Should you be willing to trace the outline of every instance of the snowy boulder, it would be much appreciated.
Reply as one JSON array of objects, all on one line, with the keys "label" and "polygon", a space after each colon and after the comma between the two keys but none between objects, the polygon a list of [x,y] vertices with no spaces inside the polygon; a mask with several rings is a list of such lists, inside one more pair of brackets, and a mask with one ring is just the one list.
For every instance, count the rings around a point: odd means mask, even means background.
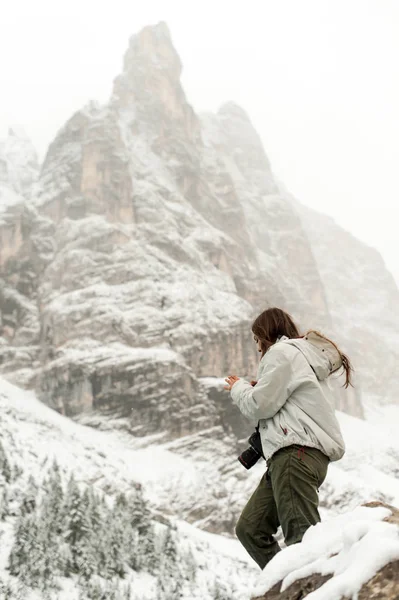
[{"label": "snowy boulder", "polygon": [[301,543],[292,545],[279,552],[263,571],[253,591],[254,600],[295,600],[306,597],[310,600],[367,600],[374,598],[381,600],[397,600],[399,596],[399,509],[380,502],[369,502],[351,511],[311,527],[305,534]]}]

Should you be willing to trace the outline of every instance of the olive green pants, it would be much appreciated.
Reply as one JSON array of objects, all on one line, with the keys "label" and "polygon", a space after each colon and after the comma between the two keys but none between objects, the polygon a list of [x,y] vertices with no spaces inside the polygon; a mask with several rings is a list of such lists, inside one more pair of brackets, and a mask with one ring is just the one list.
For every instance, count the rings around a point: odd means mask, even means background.
[{"label": "olive green pants", "polygon": [[317,449],[295,445],[291,445],[277,451],[268,461],[268,468],[244,509],[236,525],[236,535],[249,554],[262,569],[281,548],[273,536],[281,524],[286,545],[290,545],[301,541],[306,529],[320,521],[318,506],[319,501],[318,494],[319,488],[325,479],[330,460],[324,453]]}]

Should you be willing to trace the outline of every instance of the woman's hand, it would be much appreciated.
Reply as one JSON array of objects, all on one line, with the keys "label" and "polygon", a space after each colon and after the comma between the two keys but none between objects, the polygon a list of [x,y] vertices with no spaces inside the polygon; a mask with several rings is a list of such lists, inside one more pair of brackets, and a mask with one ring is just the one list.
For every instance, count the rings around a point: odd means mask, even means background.
[{"label": "woman's hand", "polygon": [[240,378],[237,376],[233,375],[229,375],[225,380],[226,381],[228,385],[223,387],[225,388],[223,389],[230,390],[231,390],[234,385]]}]

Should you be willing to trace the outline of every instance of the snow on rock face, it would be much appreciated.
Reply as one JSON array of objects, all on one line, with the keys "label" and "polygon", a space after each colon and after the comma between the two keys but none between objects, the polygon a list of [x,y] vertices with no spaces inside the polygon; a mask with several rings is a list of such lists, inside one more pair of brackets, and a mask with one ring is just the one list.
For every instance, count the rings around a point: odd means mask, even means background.
[{"label": "snow on rock face", "polygon": [[8,138],[0,140],[0,268],[4,267],[9,259],[13,259],[19,252],[24,242],[26,225],[24,221],[24,202],[31,194],[33,186],[39,174],[39,166],[36,151],[24,132],[14,127],[9,130]]},{"label": "snow on rock face", "polygon": [[[112,375],[100,372],[118,353],[115,344],[125,344],[127,350],[166,345],[181,356],[193,377],[222,376],[229,370],[253,376],[258,360],[248,327],[255,313],[271,303],[296,309],[296,316],[305,319],[315,315],[319,325],[330,322],[321,284],[309,246],[294,216],[287,215],[287,202],[277,196],[270,168],[257,134],[242,110],[230,105],[222,109],[209,128],[205,121],[197,117],[186,99],[180,80],[180,63],[165,25],[161,24],[132,38],[125,59],[123,73],[116,79],[112,99],[107,107],[91,104],[70,119],[49,148],[36,189],[34,207],[38,214],[33,233],[45,246],[33,250],[41,269],[35,292],[40,314],[40,337],[36,361],[30,363],[31,376],[28,383],[38,389],[43,400],[70,415],[91,406],[126,413],[125,397],[149,394],[149,386],[130,383],[123,362],[113,362]],[[99,359],[95,367],[84,367],[82,355],[78,366],[75,354],[85,339],[93,341]],[[15,382],[22,371],[11,338],[6,349],[12,360],[3,361],[3,372],[13,369]],[[285,251],[277,248],[278,218],[271,215],[280,206],[283,212],[284,236],[292,241]],[[203,397],[191,398],[195,388],[189,388],[181,405],[183,415],[193,402],[201,405]],[[173,396],[180,367],[171,367],[175,374],[160,395]],[[292,284],[292,270],[300,269],[304,278],[303,285]],[[152,371],[141,360],[135,370],[143,375]],[[15,265],[8,263],[5,275],[16,280]],[[273,222],[272,243],[268,244],[268,223]],[[293,250],[296,245],[302,252],[301,264]],[[118,379],[118,395],[113,384],[103,382]],[[264,223],[264,236],[257,223]]]},{"label": "snow on rock face", "polygon": [[312,527],[307,530],[301,543],[286,548],[276,555],[266,566],[261,575],[254,591],[257,600],[273,600],[279,598],[283,600],[291,600],[305,596],[310,600],[337,600],[356,597],[360,600],[369,600],[377,591],[379,598],[389,600],[397,599],[399,592],[399,512],[397,508],[377,503],[371,503]]},{"label": "snow on rock face", "polygon": [[399,383],[399,373],[397,367],[399,359],[399,325],[397,317],[399,302],[399,291],[392,276],[386,269],[383,259],[375,249],[362,244],[348,232],[339,227],[332,219],[308,208],[291,198],[294,209],[298,212],[311,245],[324,286],[331,317],[337,333],[337,337],[353,360],[355,368],[355,384],[359,392],[363,391],[364,396],[377,399],[380,403],[389,404],[396,400]]},{"label": "snow on rock face", "polygon": [[23,368],[31,364],[36,353],[40,327],[39,311],[33,296],[33,291],[37,285],[37,271],[40,267],[35,261],[34,247],[36,242],[32,227],[36,213],[29,201],[39,173],[39,167],[36,152],[24,132],[14,127],[10,129],[8,137],[0,142],[0,363],[6,363],[10,370]]},{"label": "snow on rock face", "polygon": [[[165,24],[146,28],[130,40],[122,73],[116,78],[112,97],[106,107],[92,103],[72,116],[50,145],[29,209],[26,233],[1,267],[6,296],[13,299],[5,312],[6,327],[2,340],[2,372],[14,380],[35,388],[43,400],[68,415],[91,409],[125,415],[136,397],[154,402],[160,394],[159,412],[166,415],[176,392],[183,416],[196,404],[201,415],[219,412],[199,385],[191,385],[195,378],[224,376],[229,371],[253,378],[259,361],[249,328],[253,317],[271,304],[289,310],[302,327],[315,327],[333,335],[336,331],[313,252],[301,222],[285,194],[280,192],[259,137],[243,109],[228,103],[215,115],[197,116],[188,102],[180,82],[181,64]],[[143,351],[151,347],[171,349],[179,359],[168,364],[172,375],[164,381],[161,394],[154,382],[158,365],[142,359]],[[361,415],[361,403],[356,395],[349,402],[344,394],[340,408]],[[22,307],[26,296],[37,315],[27,320]],[[134,413],[135,420],[143,418],[143,432],[150,416],[147,408]],[[121,357],[121,343],[130,359],[129,374]],[[155,424],[171,421],[151,414]],[[90,360],[91,351],[98,357],[94,365]],[[136,364],[130,349],[138,350]],[[182,384],[175,388],[183,371]],[[31,342],[27,352],[28,332]]]},{"label": "snow on rock face", "polygon": [[[22,129],[15,127],[9,129],[8,137],[4,140],[0,140],[0,182],[6,185],[17,194],[24,196],[29,196],[33,185],[37,179],[39,171],[39,166],[37,154],[31,142]],[[0,201],[0,210],[4,204]]]}]

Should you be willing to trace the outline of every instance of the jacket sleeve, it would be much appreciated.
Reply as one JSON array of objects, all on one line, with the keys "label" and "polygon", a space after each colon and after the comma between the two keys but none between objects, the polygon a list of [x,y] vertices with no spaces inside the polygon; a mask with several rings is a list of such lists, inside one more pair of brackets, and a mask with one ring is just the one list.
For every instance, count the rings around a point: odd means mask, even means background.
[{"label": "jacket sleeve", "polygon": [[288,388],[291,380],[292,367],[290,358],[281,349],[273,348],[267,354],[263,359],[265,362],[256,386],[252,387],[248,382],[243,379],[239,379],[234,385],[231,390],[231,396],[234,404],[236,404],[244,416],[251,420],[258,421],[261,419],[268,419],[273,417],[285,403],[289,396]]}]

